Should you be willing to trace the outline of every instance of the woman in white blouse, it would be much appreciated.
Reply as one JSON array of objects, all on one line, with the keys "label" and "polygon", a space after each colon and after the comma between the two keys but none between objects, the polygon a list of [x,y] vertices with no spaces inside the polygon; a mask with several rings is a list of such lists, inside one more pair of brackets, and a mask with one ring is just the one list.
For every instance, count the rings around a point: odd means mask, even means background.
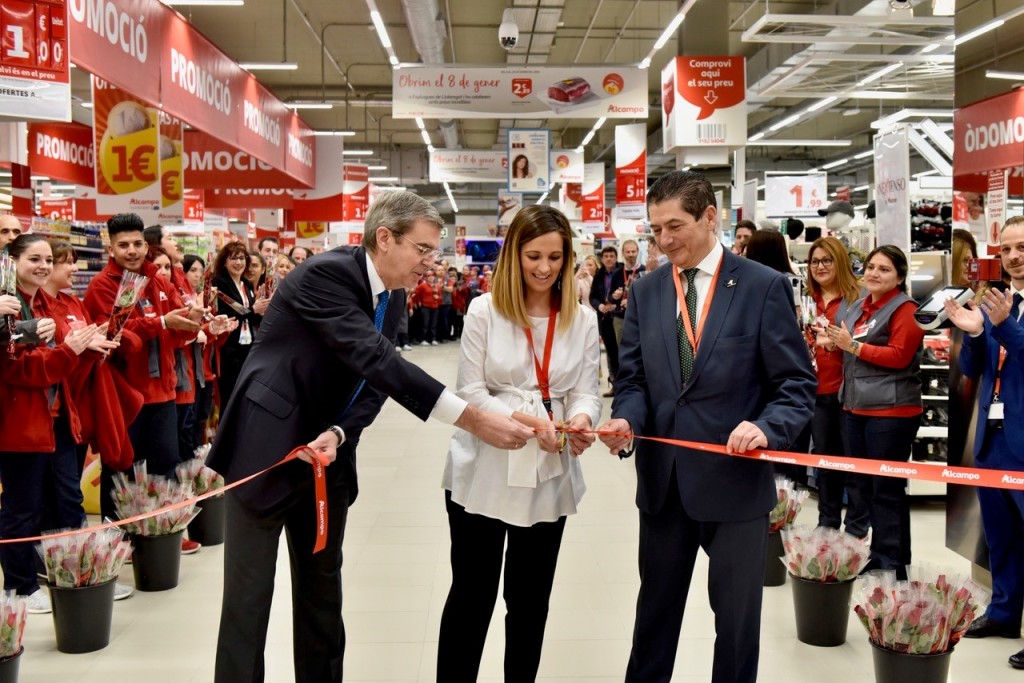
[{"label": "woman in white blouse", "polygon": [[[453,436],[443,477],[450,531],[453,580],[441,620],[436,680],[450,682],[475,681],[504,563],[504,597],[506,605],[505,681],[533,681],[536,676],[559,547],[567,515],[574,514],[586,487],[577,457],[595,441],[593,435],[555,432],[556,424],[587,430],[597,423],[601,409],[598,388],[599,343],[596,314],[578,303],[573,269],[570,225],[564,215],[551,207],[536,205],[522,209],[513,220],[497,262],[491,292],[474,299],[466,313],[457,384],[458,394],[473,405],[509,415],[537,431],[537,438],[516,452],[493,448],[461,429]],[[548,392],[541,389],[544,375],[548,375]]]}]

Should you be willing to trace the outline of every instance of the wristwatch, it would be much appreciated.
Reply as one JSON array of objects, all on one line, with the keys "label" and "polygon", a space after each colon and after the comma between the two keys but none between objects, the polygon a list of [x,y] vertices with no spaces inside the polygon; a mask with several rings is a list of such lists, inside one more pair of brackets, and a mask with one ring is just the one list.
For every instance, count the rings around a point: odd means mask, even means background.
[{"label": "wristwatch", "polygon": [[340,426],[332,425],[327,427],[325,431],[328,431],[334,434],[338,438],[338,442],[337,447],[340,447],[345,441],[345,434],[343,430]]},{"label": "wristwatch", "polygon": [[850,352],[856,354],[857,351],[861,345],[861,342],[854,340],[855,341],[851,341],[850,350]]}]

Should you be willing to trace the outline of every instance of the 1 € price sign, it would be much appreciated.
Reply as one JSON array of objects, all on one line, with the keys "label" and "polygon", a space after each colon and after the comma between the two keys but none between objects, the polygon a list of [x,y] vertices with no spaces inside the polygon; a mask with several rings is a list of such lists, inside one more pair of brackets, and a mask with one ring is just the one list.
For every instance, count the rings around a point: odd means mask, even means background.
[{"label": "1 \u20ac price sign", "polygon": [[765,175],[765,210],[768,217],[790,217],[819,216],[818,211],[828,207],[827,174],[792,175]]}]

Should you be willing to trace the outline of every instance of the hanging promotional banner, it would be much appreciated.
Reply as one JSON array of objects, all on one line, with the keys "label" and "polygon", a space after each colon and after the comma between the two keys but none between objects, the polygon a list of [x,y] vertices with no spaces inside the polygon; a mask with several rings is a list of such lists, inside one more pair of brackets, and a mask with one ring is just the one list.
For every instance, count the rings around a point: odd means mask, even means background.
[{"label": "hanging promotional banner", "polygon": [[1007,209],[1007,170],[1003,169],[989,172],[988,191],[985,205],[987,214],[987,240],[990,254],[999,253],[1000,231],[1006,219]]},{"label": "hanging promotional banner", "polygon": [[662,72],[662,104],[663,146],[666,152],[682,147],[705,146],[741,147],[747,143],[747,109],[745,97],[745,58],[741,56],[677,56],[666,65]]},{"label": "hanging promotional banner", "polygon": [[[957,109],[954,113],[954,127],[953,132],[955,153],[953,157],[954,176],[977,173],[986,174],[992,170],[1014,167],[1021,165],[1021,147],[1024,142],[1024,91],[1017,89],[1010,92]],[[970,189],[956,183],[956,189]]]},{"label": "hanging promotional banner", "polygon": [[204,192],[204,206],[208,209],[292,209],[294,205],[293,190],[282,188],[241,188],[227,189],[207,188]]},{"label": "hanging promotional banner", "polygon": [[770,218],[801,217],[810,217],[819,218],[818,210],[828,207],[827,173],[816,173],[795,175],[777,174],[766,172],[765,177],[764,207],[766,216]]},{"label": "hanging promotional banner", "polygon": [[179,119],[160,112],[159,116],[160,146],[161,208],[158,222],[163,223],[180,223],[183,219],[183,173],[182,169],[183,147],[183,126]]},{"label": "hanging promotional banner", "polygon": [[[619,125],[615,127],[616,206],[646,206],[646,167],[647,127],[645,122],[635,124]],[[629,213],[629,217],[634,217],[636,213]]]},{"label": "hanging promotional banner", "polygon": [[754,179],[745,182],[743,188],[741,218],[752,221],[755,220],[758,197],[758,181]]},{"label": "hanging promotional banner", "polygon": [[563,149],[552,149],[549,156],[549,165],[551,174],[550,181],[552,185],[559,184],[574,183],[578,184],[583,182],[584,155],[582,151]]},{"label": "hanging promotional banner", "polygon": [[188,189],[183,192],[182,198],[183,206],[183,218],[182,222],[185,227],[191,229],[204,229],[205,212],[204,191],[196,189]]},{"label": "hanging promotional banner", "polygon": [[[294,201],[292,209],[292,221],[310,223],[336,221],[342,221],[344,183],[341,165],[343,143],[341,137],[315,137],[316,155],[325,161],[316,167],[316,183],[312,190],[294,190]],[[297,227],[298,237],[304,237]]]},{"label": "hanging promotional banner", "polygon": [[459,150],[437,149],[430,153],[429,180],[435,183],[462,183],[471,182],[508,184],[508,158],[505,151],[493,150]]},{"label": "hanging promotional banner", "polygon": [[188,176],[188,186],[201,189],[230,188],[309,188],[296,179],[245,152],[241,151],[206,133],[194,130],[184,132],[185,145],[184,168]]},{"label": "hanging promotional banner", "polygon": [[393,114],[394,118],[535,118],[645,118],[648,114],[647,87],[647,70],[629,66],[599,67],[517,65],[501,67],[466,67],[455,65],[404,65],[401,69],[393,69]]},{"label": "hanging promotional banner", "polygon": [[523,195],[518,193],[512,193],[503,189],[498,191],[497,196],[497,226],[498,232],[497,236],[503,236],[507,230],[515,216],[519,212],[523,206]]},{"label": "hanging promotional banner", "polygon": [[909,254],[911,250],[911,244],[909,180],[910,176],[909,145],[906,125],[898,125],[887,133],[876,135],[874,139],[874,162],[877,244],[893,244]]},{"label": "hanging promotional banner", "polygon": [[560,186],[559,193],[560,209],[570,221],[582,221],[582,183],[565,183]]},{"label": "hanging promotional banner", "polygon": [[342,168],[343,182],[343,191],[342,222],[363,224],[368,210],[369,200],[369,170],[366,165],[358,164],[344,164]]},{"label": "hanging promotional banner", "polygon": [[584,174],[584,180],[581,190],[581,198],[582,222],[589,225],[591,230],[598,228],[603,229],[605,221],[605,168],[603,163],[591,163],[585,165]]},{"label": "hanging promotional banner", "polygon": [[0,24],[3,33],[0,50],[0,115],[24,119],[71,121],[71,92],[67,46],[67,8],[63,0],[50,1],[5,0],[0,6]]},{"label": "hanging promotional banner", "polygon": [[28,162],[34,174],[46,176],[50,178],[75,184],[92,186],[95,181],[95,156],[93,138],[93,132],[90,127],[74,123],[33,123],[28,125]]},{"label": "hanging promotional banner", "polygon": [[550,148],[550,129],[510,129],[508,133],[508,187],[510,192],[535,193],[543,193],[548,191],[550,187],[549,156]]},{"label": "hanging promotional banner", "polygon": [[42,217],[56,220],[68,221],[69,222],[75,220],[75,200],[72,198],[64,198],[60,199],[43,199],[38,201],[38,209],[39,213]]},{"label": "hanging promotional banner", "polygon": [[92,77],[92,90],[94,109],[94,143],[97,158],[95,180],[97,195],[97,210],[105,215],[127,212],[139,214],[147,224],[158,221],[161,202],[160,150],[158,111],[143,101],[98,78]]}]

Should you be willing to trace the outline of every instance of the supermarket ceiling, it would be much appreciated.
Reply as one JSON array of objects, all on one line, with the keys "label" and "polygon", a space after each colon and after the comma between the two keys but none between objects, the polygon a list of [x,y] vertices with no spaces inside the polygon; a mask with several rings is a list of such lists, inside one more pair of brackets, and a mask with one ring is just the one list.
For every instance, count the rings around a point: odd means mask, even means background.
[{"label": "supermarket ceiling", "polygon": [[[175,6],[188,20],[231,57],[240,62],[294,62],[294,71],[253,71],[282,101],[328,103],[330,108],[300,112],[312,128],[355,131],[344,143],[350,148],[369,148],[383,161],[426,151],[415,121],[393,119],[390,113],[392,68],[370,17],[370,4],[377,7],[400,62],[440,61],[473,65],[536,64],[566,65],[637,64],[644,58],[683,4],[674,0],[244,0],[244,6]],[[913,13],[892,11],[889,0],[743,0],[696,0],[679,30],[650,60],[649,81],[651,175],[673,169],[675,158],[661,153],[660,71],[674,54],[739,55],[746,56],[750,134],[765,133],[761,141],[775,145],[748,147],[748,177],[765,170],[807,170],[869,150],[875,122],[904,110],[914,110],[911,122],[931,117],[941,126],[951,126],[953,82],[953,16],[933,16],[933,4],[943,5],[945,0],[910,0]],[[434,145],[482,149],[504,146],[503,129],[516,126],[550,126],[553,147],[577,147],[594,124],[594,119],[520,120],[463,119],[445,137],[438,121],[425,121]],[[861,156],[829,172],[838,184],[866,184],[870,157]],[[498,30],[504,9],[513,7],[520,34],[518,46],[508,52],[499,45]],[[612,160],[613,125],[605,125],[587,147],[587,160]],[[89,100],[87,78],[76,75],[76,97]],[[847,147],[826,146],[815,141],[850,140]],[[786,145],[785,140],[808,141],[798,145]],[[920,171],[931,168],[921,159]]]}]

